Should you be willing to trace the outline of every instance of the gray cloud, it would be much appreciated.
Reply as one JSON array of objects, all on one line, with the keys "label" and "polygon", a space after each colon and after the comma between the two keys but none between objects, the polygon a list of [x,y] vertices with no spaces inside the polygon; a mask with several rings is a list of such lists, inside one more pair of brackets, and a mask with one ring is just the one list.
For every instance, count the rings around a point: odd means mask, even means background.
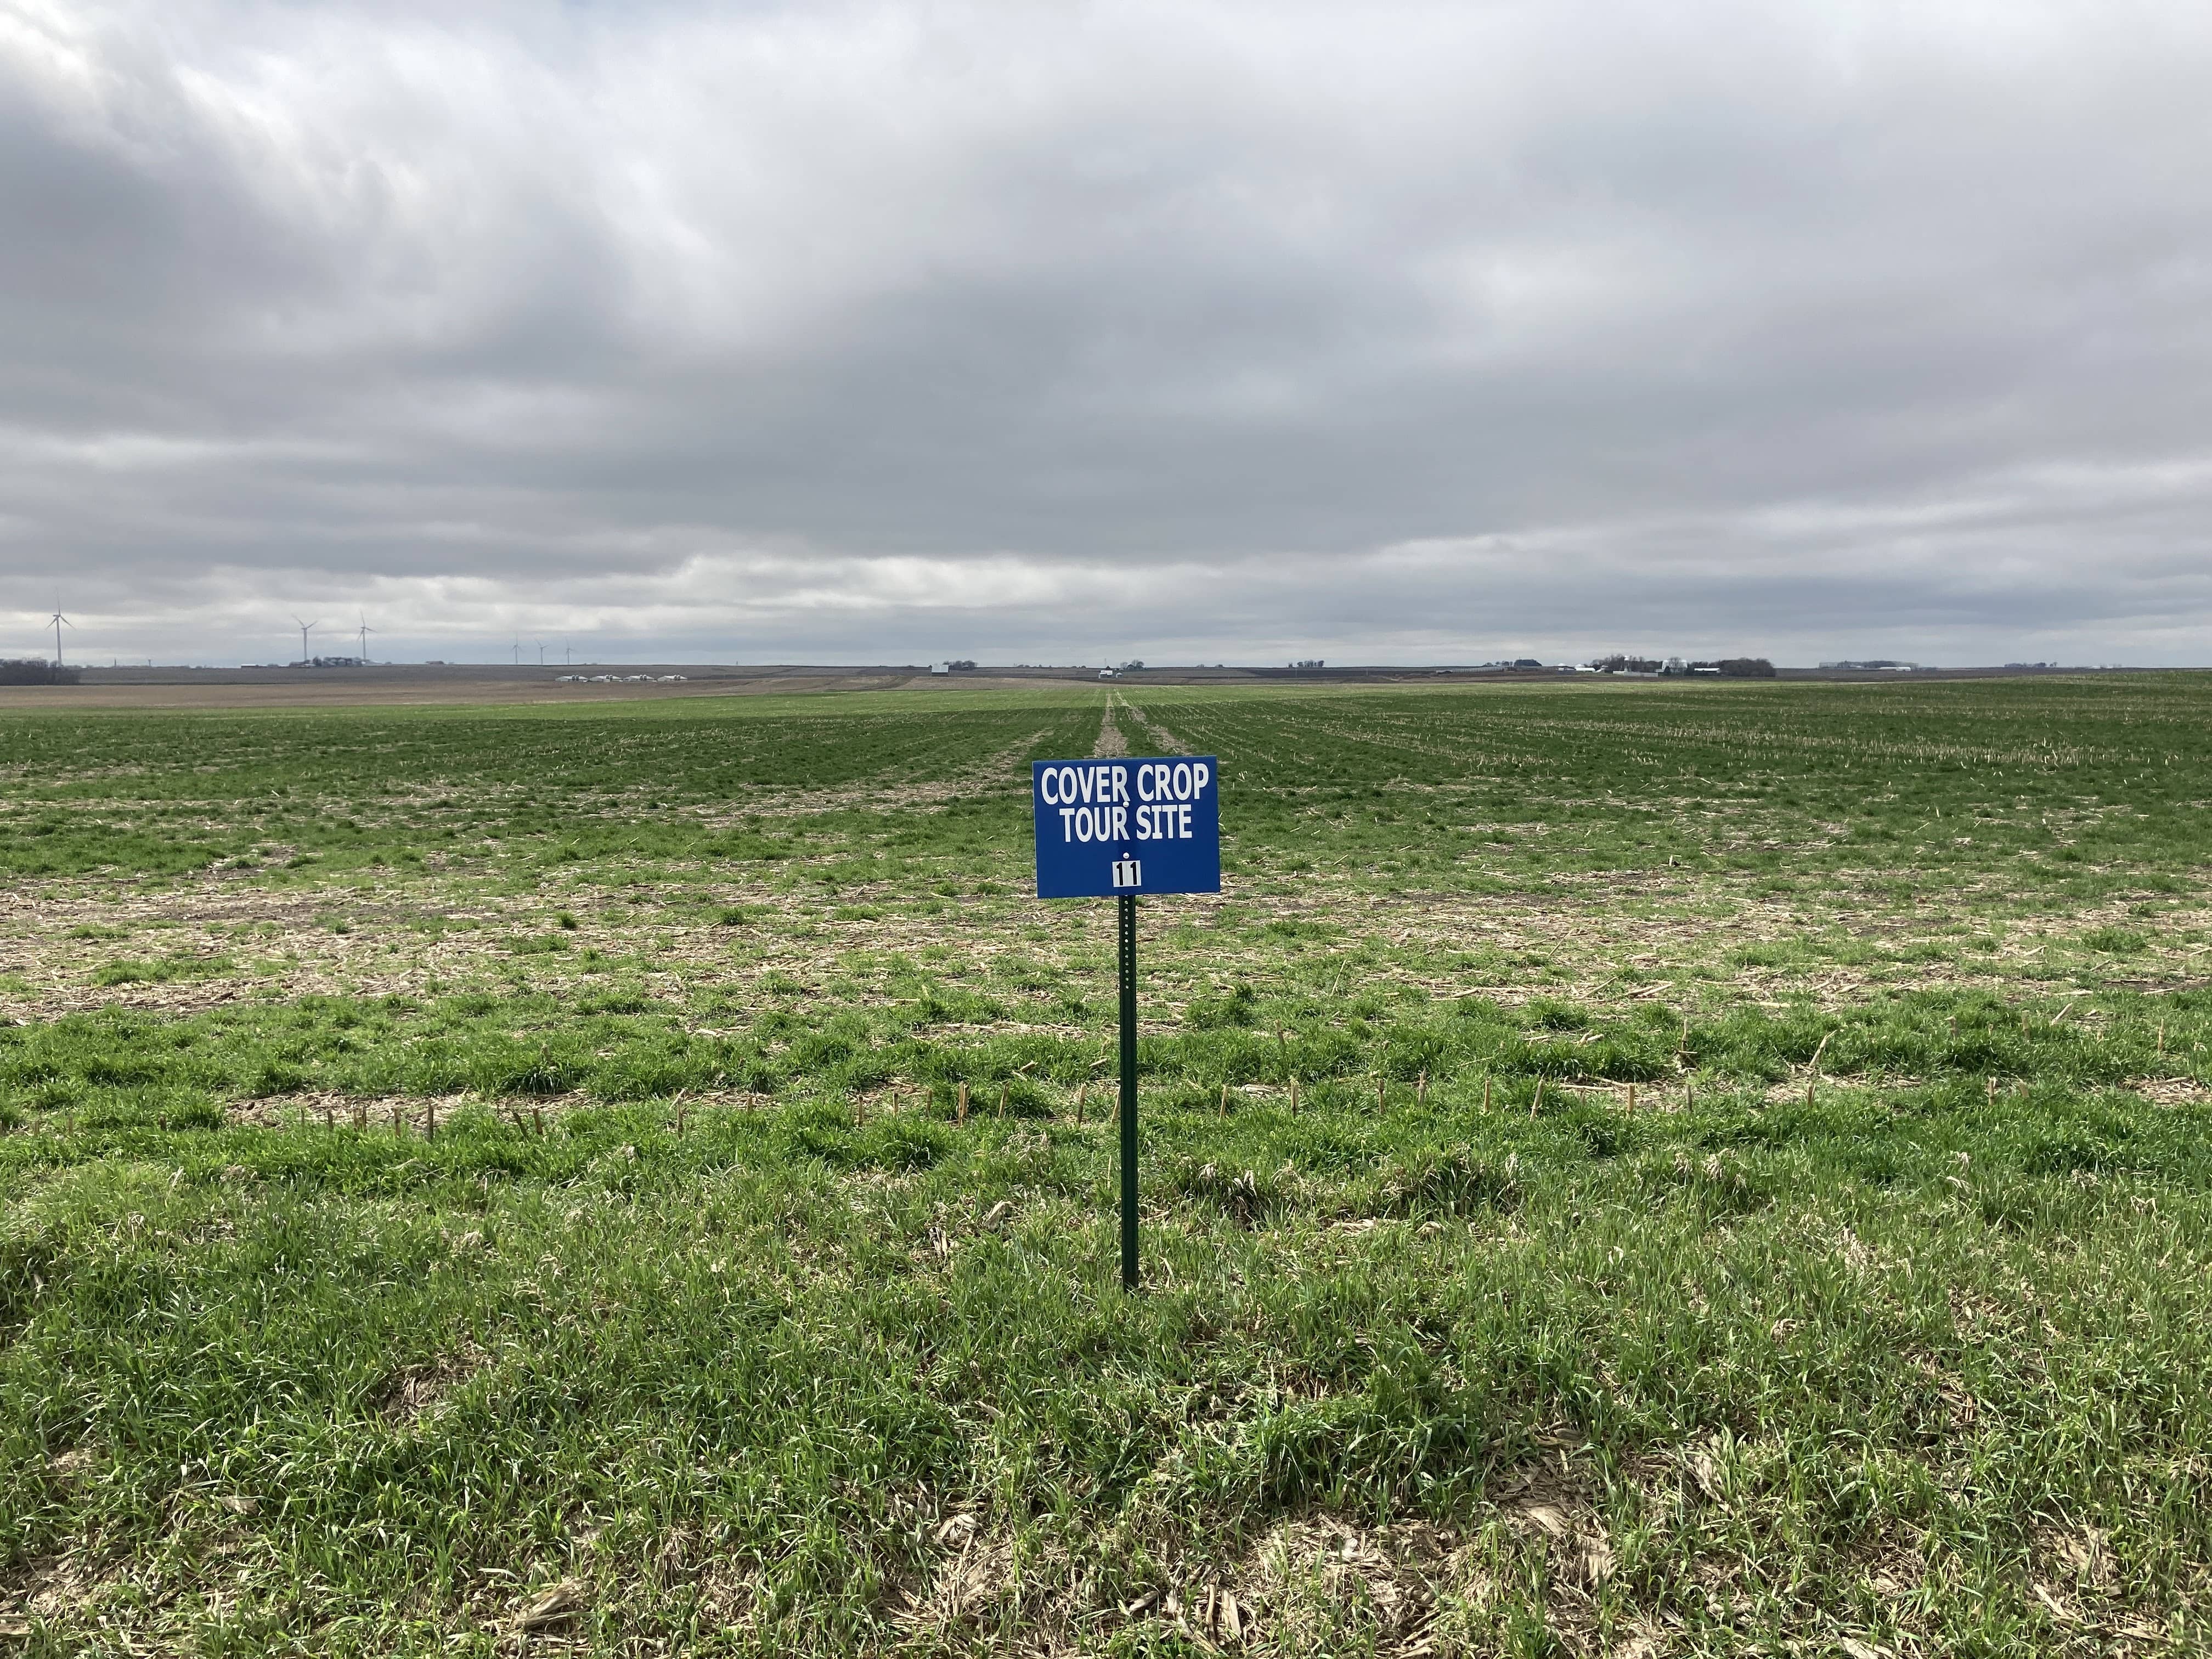
[{"label": "gray cloud", "polygon": [[525,7],[0,4],[0,630],[26,651],[46,609],[70,608],[85,655],[254,660],[287,651],[289,614],[370,615],[392,653],[489,656],[517,632],[606,653],[791,659],[1470,659],[1615,647],[1990,659],[2201,661],[2212,609],[2212,15],[2181,5],[1610,5]]}]

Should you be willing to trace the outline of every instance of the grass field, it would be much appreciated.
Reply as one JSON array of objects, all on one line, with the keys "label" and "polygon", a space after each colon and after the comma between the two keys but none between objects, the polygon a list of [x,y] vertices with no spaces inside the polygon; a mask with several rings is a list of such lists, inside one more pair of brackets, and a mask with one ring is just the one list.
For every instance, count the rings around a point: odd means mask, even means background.
[{"label": "grass field", "polygon": [[[734,1653],[2185,1655],[2212,1647],[2211,678],[2179,676],[1943,684],[894,693],[553,708],[7,715],[0,743],[0,1653]],[[1029,898],[1027,760],[1115,749],[1222,757],[1226,890],[1144,907],[1146,1293],[1115,1288],[1111,906]]]}]

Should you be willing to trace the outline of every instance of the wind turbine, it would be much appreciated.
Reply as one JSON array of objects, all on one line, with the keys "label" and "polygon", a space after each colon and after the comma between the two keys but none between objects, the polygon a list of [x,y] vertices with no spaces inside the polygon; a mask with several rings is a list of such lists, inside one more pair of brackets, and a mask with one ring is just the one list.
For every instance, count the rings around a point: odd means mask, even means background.
[{"label": "wind turbine", "polygon": [[310,665],[312,661],[309,652],[308,635],[310,629],[319,625],[319,620],[311,623],[297,618],[295,614],[295,622],[300,625],[302,639],[302,666]]},{"label": "wind turbine", "polygon": [[54,629],[56,638],[55,665],[58,669],[62,665],[63,658],[61,629],[65,625],[74,629],[75,624],[58,611],[50,617],[50,623]]},{"label": "wind turbine", "polygon": [[366,637],[368,633],[377,631],[368,626],[365,621],[365,613],[362,613],[357,630],[359,636],[359,661],[365,666],[368,661],[366,646]]}]

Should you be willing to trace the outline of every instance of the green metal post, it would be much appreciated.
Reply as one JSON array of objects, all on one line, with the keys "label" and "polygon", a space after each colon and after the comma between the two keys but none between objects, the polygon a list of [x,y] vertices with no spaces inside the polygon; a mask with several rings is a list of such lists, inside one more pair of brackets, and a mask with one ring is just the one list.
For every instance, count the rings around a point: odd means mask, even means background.
[{"label": "green metal post", "polygon": [[1124,1291],[1135,1291],[1139,1285],[1138,1188],[1138,1085],[1136,975],[1137,901],[1134,894],[1119,895],[1119,993],[1121,1093],[1120,1140],[1121,1279]]}]

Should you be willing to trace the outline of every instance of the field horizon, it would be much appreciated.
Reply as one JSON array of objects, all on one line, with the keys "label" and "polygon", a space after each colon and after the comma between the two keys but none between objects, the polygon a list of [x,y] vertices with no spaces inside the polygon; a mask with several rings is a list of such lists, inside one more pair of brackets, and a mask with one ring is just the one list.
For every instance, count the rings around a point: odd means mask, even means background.
[{"label": "field horizon", "polygon": [[[54,685],[0,685],[0,714],[411,706],[425,707],[616,702],[925,690],[940,693],[1015,690],[1048,692],[1097,683],[1096,666],[987,665],[940,675],[926,665],[841,665],[649,662],[526,665],[393,662],[346,668],[131,666],[76,665],[81,681]],[[1134,672],[1123,683],[1134,692],[1148,687],[1271,688],[1577,685],[1601,690],[1652,686],[1649,677],[1578,676],[1566,680],[1558,668],[1524,670],[1408,665],[1343,665],[1316,670],[1248,665],[1160,665]],[[2100,669],[2011,665],[1923,667],[1904,677],[1875,671],[1780,666],[1777,678],[1792,682],[1876,684],[2001,679],[2043,681],[2089,677],[2212,674],[2193,667]],[[563,684],[563,678],[583,673],[684,677],[681,683]],[[1663,683],[1679,690],[1712,683],[1678,679]]]}]

